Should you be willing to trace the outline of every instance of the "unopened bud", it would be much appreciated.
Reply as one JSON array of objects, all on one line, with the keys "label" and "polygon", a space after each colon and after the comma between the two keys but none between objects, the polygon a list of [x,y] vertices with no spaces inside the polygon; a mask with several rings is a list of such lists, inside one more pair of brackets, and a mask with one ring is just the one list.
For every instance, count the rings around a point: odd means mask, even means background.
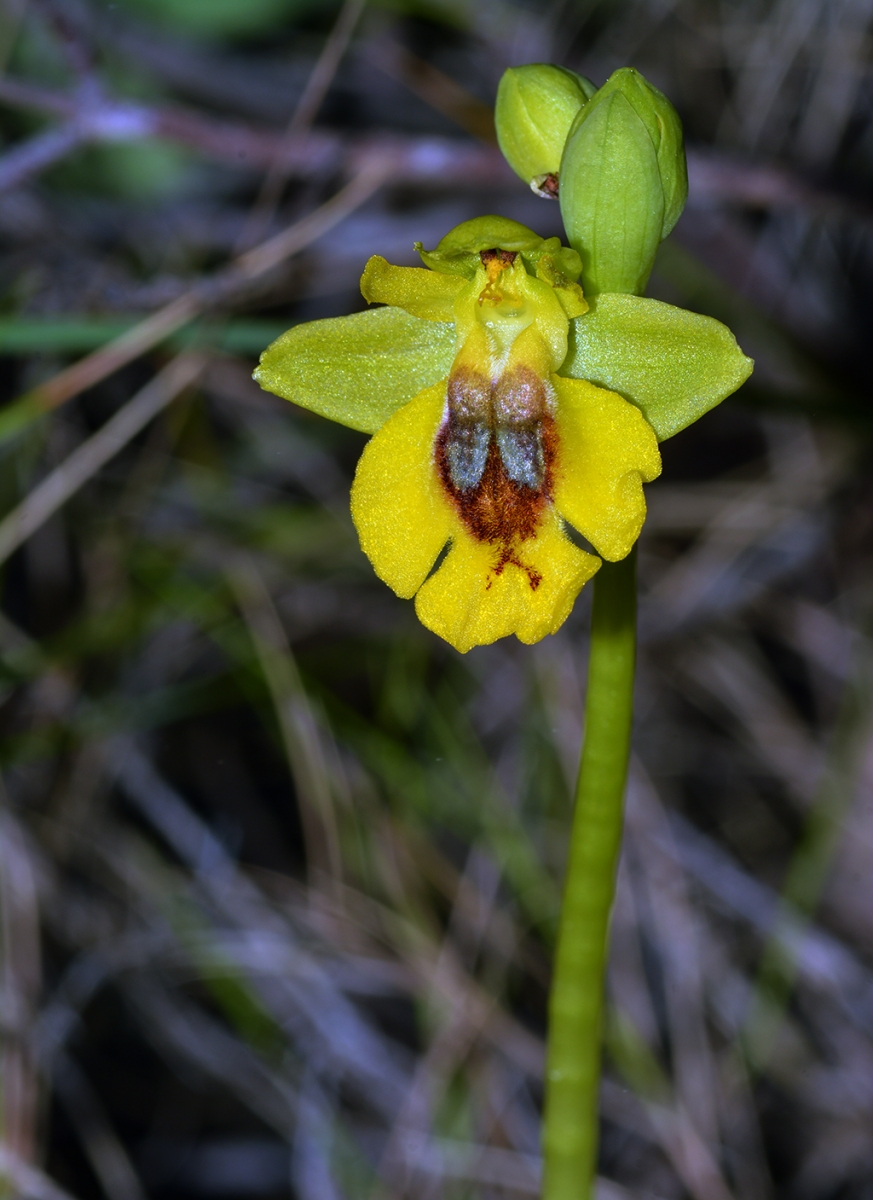
[{"label": "unopened bud", "polygon": [[596,89],[590,81],[564,68],[548,64],[531,64],[506,70],[499,83],[495,111],[496,132],[500,148],[513,170],[540,195],[556,198],[558,189],[558,174],[566,137],[580,110]]},{"label": "unopened bud", "polygon": [[579,113],[567,138],[560,169],[560,198],[562,215],[570,243],[582,254],[585,292],[627,292],[640,294],[646,286],[659,242],[671,231],[687,199],[687,175],[681,123],[671,103],[633,68],[624,68],[614,73]]}]

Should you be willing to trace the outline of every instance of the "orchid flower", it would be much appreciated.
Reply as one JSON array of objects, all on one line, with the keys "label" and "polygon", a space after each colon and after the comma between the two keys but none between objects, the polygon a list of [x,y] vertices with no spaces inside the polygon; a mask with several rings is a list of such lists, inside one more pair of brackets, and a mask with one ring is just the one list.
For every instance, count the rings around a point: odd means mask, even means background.
[{"label": "orchid flower", "polygon": [[729,330],[717,321],[650,299],[619,293],[585,297],[578,281],[583,266],[578,253],[509,219],[492,216],[469,220],[447,234],[432,253],[420,249],[424,267],[395,266],[372,256],[360,282],[365,299],[380,306],[364,313],[303,324],[290,329],[264,352],[255,376],[261,386],[303,407],[373,435],[360,460],[352,490],[352,513],[361,543],[377,574],[401,597],[412,598],[422,623],[462,652],[513,633],[523,642],[534,643],[563,624],[580,590],[605,561],[619,561],[629,553],[645,522],[643,485],[661,473],[658,441],[681,430],[737,388],[752,369]]}]

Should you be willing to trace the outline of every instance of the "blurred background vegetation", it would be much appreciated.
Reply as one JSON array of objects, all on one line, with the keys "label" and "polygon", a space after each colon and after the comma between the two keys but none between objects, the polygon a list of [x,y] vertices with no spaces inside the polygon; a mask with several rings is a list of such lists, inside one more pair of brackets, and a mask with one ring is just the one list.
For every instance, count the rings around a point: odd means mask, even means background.
[{"label": "blurred background vegetation", "polygon": [[0,27],[0,513],[0,767],[0,1191],[34,1200],[185,1200],[189,1197],[426,1200],[536,1195],[545,1004],[580,735],[589,597],[557,635],[530,649],[509,641],[459,657],[373,577],[348,520],[347,489],[364,439],[260,392],[249,379],[260,349],[290,323],[362,309],[356,278],[371,252],[406,264],[460,220],[492,210],[557,234],[558,208],[527,193],[494,150],[490,107],[504,67],[551,59],[603,81],[616,66],[634,64],[673,99],[687,127],[690,204],[659,260],[650,293],[730,322],[758,369],[740,394],[668,444],[641,544],[641,637],[637,730],[610,969],[600,1200],[869,1200],[873,1195],[873,596],[870,313],[873,278],[871,0],[283,0],[2,0]]}]

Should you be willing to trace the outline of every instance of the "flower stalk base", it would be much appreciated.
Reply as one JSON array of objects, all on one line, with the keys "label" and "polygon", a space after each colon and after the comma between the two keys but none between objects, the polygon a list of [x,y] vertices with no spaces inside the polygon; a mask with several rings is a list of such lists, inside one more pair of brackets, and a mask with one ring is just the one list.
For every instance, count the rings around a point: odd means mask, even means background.
[{"label": "flower stalk base", "polygon": [[604,563],[595,577],[586,710],[586,722],[550,1001],[543,1141],[545,1174],[542,1200],[592,1200],[597,1158],[598,1104],[608,930],[620,850],[632,722],[636,635],[635,551],[619,563]]}]

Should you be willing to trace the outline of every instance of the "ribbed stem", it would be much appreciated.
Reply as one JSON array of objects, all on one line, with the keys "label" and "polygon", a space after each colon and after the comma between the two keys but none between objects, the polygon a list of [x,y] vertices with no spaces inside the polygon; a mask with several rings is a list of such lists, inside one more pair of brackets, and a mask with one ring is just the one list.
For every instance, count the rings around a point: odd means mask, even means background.
[{"label": "ribbed stem", "polygon": [[608,928],[622,834],[624,796],[630,748],[636,640],[635,551],[619,564],[604,563],[595,578],[586,710],[586,722],[550,1001],[543,1141],[545,1174],[542,1200],[591,1200],[596,1170],[598,1138],[598,1102]]}]

